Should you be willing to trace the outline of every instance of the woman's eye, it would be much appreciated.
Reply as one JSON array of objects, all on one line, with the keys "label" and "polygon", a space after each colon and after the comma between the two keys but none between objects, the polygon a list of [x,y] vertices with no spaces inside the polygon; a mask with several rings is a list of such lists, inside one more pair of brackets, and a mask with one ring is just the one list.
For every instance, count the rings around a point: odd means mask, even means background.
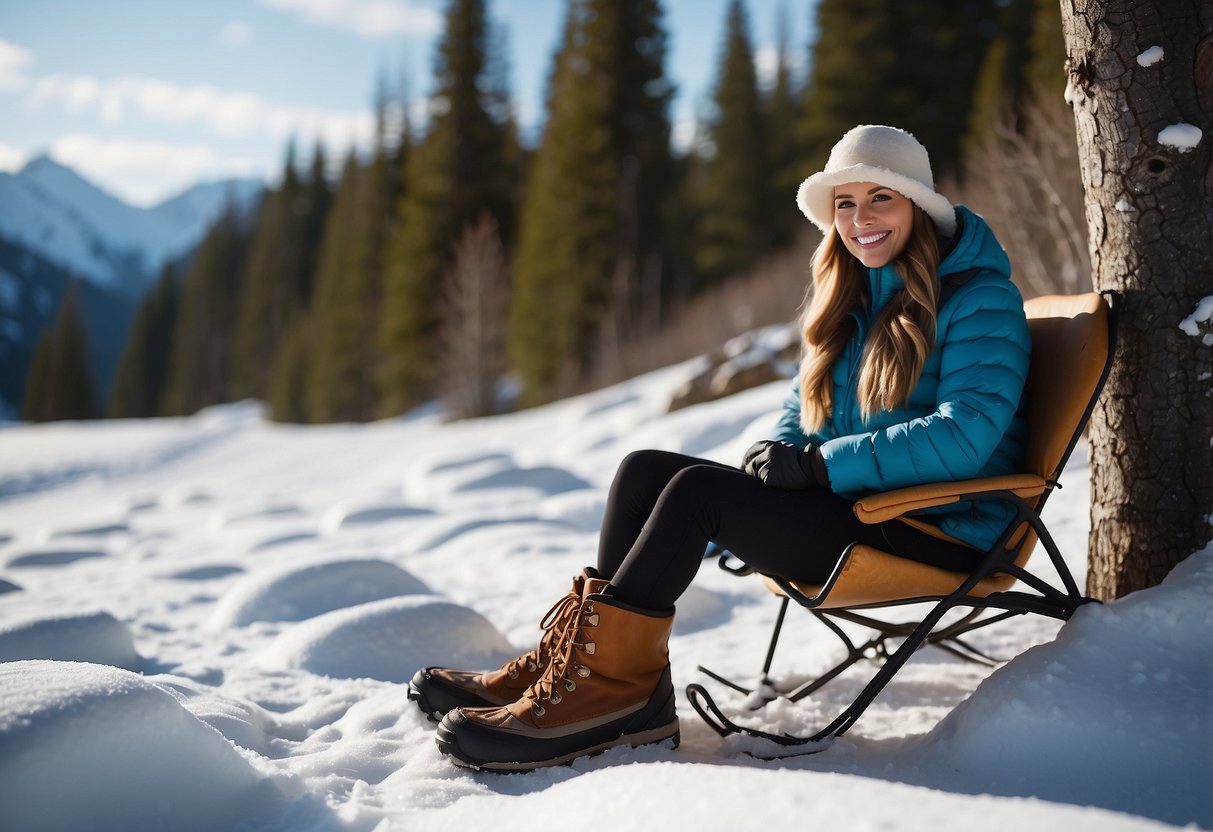
[{"label": "woman's eye", "polygon": [[849,200],[840,200],[836,205],[836,210],[841,209],[854,207],[854,203]]},{"label": "woman's eye", "polygon": [[887,201],[891,199],[890,195],[882,193],[879,193],[873,196],[873,201]]}]

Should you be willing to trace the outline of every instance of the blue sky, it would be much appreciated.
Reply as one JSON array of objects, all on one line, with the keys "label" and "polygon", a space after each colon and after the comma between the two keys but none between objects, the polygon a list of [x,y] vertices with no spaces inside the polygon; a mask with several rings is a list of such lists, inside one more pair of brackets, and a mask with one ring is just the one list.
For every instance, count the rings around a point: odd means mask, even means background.
[{"label": "blue sky", "polygon": [[[0,5],[0,170],[18,170],[32,156],[46,152],[126,200],[150,206],[198,181],[233,176],[276,176],[289,136],[298,135],[304,154],[318,135],[335,156],[353,144],[365,145],[372,130],[371,100],[378,73],[409,78],[418,113],[431,82],[432,56],[447,0],[8,0]],[[709,93],[720,48],[727,0],[664,0],[666,30],[670,36],[667,70],[679,90],[672,114],[679,142],[688,140],[696,111]],[[490,14],[506,28],[514,109],[525,130],[541,118],[541,95],[565,10],[565,0],[490,0]],[[761,69],[771,64],[780,9],[785,9],[793,57],[804,61],[814,0],[746,0]]]}]

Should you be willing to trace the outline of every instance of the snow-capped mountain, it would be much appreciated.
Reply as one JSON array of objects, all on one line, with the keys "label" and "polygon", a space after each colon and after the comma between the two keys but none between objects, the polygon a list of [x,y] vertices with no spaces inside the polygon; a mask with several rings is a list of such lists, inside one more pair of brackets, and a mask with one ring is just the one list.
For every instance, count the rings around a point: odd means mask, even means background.
[{"label": "snow-capped mountain", "polygon": [[0,173],[0,235],[87,281],[130,295],[139,295],[165,261],[182,256],[196,245],[230,198],[244,211],[253,206],[264,188],[259,180],[236,180],[201,184],[151,209],[131,206],[84,179],[77,172],[41,155],[15,174]]}]

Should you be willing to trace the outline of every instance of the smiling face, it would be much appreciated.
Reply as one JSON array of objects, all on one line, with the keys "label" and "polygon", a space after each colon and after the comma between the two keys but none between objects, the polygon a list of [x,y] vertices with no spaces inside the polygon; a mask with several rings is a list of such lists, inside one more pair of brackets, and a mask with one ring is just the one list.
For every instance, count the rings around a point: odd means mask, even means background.
[{"label": "smiling face", "polygon": [[866,267],[877,268],[888,263],[900,254],[909,240],[913,224],[913,202],[896,191],[872,182],[856,182],[837,186],[834,190],[834,227],[848,251]]}]

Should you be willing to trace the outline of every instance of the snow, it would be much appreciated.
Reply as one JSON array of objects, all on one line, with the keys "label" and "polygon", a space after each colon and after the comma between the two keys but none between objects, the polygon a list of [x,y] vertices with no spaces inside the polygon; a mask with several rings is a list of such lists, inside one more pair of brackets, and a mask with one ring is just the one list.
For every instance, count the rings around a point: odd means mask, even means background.
[{"label": "snow", "polygon": [[[992,672],[930,648],[918,652],[851,731],[820,754],[765,762],[747,754],[754,741],[718,737],[698,719],[680,693],[690,681],[705,682],[731,717],[774,731],[805,733],[837,715],[872,671],[862,663],[800,704],[778,699],[756,713],[743,709],[744,698],[702,678],[698,664],[746,682],[757,676],[777,607],[758,579],[737,579],[707,563],[680,602],[670,647],[682,726],[682,745],[615,750],[565,767],[506,777],[472,773],[445,762],[433,744],[433,725],[406,700],[404,682],[426,663],[489,667],[536,644],[539,619],[593,556],[614,467],[630,450],[655,446],[733,462],[773,425],[787,385],[781,382],[667,415],[668,397],[696,368],[693,361],[566,402],[490,419],[446,423],[435,411],[368,425],[288,426],[268,424],[255,402],[213,408],[190,418],[0,427],[0,829],[156,829],[377,830],[532,827],[567,813],[608,823],[706,830],[780,828],[802,816],[831,829],[1159,830],[1192,824],[1213,829],[1213,546],[1190,556],[1163,584],[1108,605],[1083,607],[1069,623],[1022,617],[977,632],[973,645],[1010,661]],[[1081,585],[1084,578],[1090,488],[1084,446],[1080,446],[1045,514]],[[772,670],[778,685],[795,685],[839,660],[839,642],[793,608]],[[1050,576],[1046,558],[1031,567]]]},{"label": "snow", "polygon": [[1213,295],[1201,299],[1192,313],[1179,324],[1179,328],[1192,337],[1198,337],[1202,335],[1202,329],[1201,324],[1207,324],[1213,320]]},{"label": "snow", "polygon": [[35,661],[0,664],[0,811],[0,821],[6,829],[75,829],[108,830],[153,829],[209,830],[232,827],[242,821],[263,822],[282,814],[288,806],[283,788],[274,780],[287,780],[260,769],[221,735],[188,712],[162,686],[131,672],[95,664]]},{"label": "snow", "polygon": [[1163,60],[1164,56],[1164,51],[1162,47],[1158,46],[1152,46],[1137,56],[1137,62],[1140,66],[1145,67],[1153,66]]},{"label": "snow", "polygon": [[1191,151],[1198,145],[1202,137],[1202,130],[1198,127],[1185,123],[1179,123],[1169,126],[1160,131],[1158,138],[1160,144],[1175,148],[1182,153]]}]

